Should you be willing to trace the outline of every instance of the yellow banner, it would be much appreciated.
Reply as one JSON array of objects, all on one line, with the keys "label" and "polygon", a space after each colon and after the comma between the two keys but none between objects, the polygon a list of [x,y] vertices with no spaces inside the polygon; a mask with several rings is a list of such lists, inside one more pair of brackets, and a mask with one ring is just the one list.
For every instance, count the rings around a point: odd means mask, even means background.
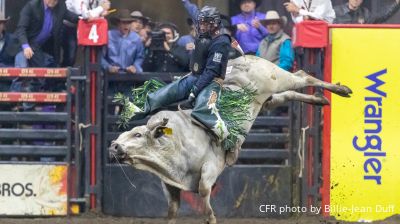
[{"label": "yellow banner", "polygon": [[400,214],[400,117],[400,63],[399,59],[400,45],[400,29],[356,28],[335,28],[331,30],[332,50],[332,83],[340,82],[349,86],[354,92],[351,98],[346,99],[332,94],[331,111],[331,132],[330,205],[323,209],[340,220],[353,221],[364,221],[381,220],[396,214]]}]

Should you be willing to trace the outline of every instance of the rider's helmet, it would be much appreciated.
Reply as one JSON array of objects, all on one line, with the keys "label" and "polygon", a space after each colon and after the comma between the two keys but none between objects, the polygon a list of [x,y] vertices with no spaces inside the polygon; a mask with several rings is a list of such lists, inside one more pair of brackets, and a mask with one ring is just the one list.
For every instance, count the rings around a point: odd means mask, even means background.
[{"label": "rider's helmet", "polygon": [[200,36],[211,36],[216,33],[217,30],[219,30],[221,23],[221,17],[219,12],[216,7],[204,6],[200,11],[197,18],[198,22],[198,25],[197,30]]}]

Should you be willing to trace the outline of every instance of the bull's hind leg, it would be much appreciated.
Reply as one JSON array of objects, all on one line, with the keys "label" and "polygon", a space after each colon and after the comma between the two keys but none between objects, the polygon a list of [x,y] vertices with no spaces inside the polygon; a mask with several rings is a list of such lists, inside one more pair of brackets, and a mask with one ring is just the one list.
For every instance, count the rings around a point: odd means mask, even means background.
[{"label": "bull's hind leg", "polygon": [[180,189],[177,188],[173,186],[166,184],[165,184],[167,192],[168,202],[168,224],[175,224],[176,222],[177,212],[179,208],[180,204]]},{"label": "bull's hind leg", "polygon": [[337,84],[333,84],[326,82],[322,81],[311,76],[302,70],[300,70],[294,73],[292,73],[296,76],[301,78],[305,80],[306,87],[307,86],[315,86],[323,88],[328,90],[338,95],[345,97],[350,97],[350,95],[352,92],[350,88],[344,85]]},{"label": "bull's hind leg", "polygon": [[271,109],[278,106],[283,104],[288,101],[299,101],[315,105],[321,105],[319,106],[327,105],[329,104],[329,100],[321,94],[315,93],[317,94],[312,95],[300,93],[293,91],[286,91],[281,93],[273,94],[270,100],[266,101],[265,105],[267,109]]},{"label": "bull's hind leg", "polygon": [[206,163],[202,165],[201,173],[201,177],[199,183],[199,193],[201,197],[202,197],[205,204],[206,209],[206,213],[208,216],[208,220],[207,218],[206,223],[211,224],[216,224],[216,218],[213,210],[210,203],[210,198],[212,187],[212,186],[215,182],[219,174],[218,169],[217,169],[215,164]]}]

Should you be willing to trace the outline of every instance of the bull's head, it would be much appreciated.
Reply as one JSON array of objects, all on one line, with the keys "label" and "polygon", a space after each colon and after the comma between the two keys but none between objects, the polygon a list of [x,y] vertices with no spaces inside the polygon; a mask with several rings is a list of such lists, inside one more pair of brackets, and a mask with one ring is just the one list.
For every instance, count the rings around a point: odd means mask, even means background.
[{"label": "bull's head", "polygon": [[174,137],[167,126],[168,120],[165,118],[161,121],[151,122],[151,119],[147,125],[139,126],[132,129],[121,134],[117,139],[113,141],[109,149],[110,157],[124,163],[129,164],[139,169],[149,171],[160,177],[167,182],[175,182],[179,175],[175,174],[176,169],[175,166],[177,163],[177,147]]},{"label": "bull's head", "polygon": [[138,156],[147,156],[152,157],[154,154],[154,150],[157,146],[165,149],[165,145],[156,145],[158,139],[164,135],[164,131],[167,127],[168,119],[162,119],[164,120],[154,123],[136,127],[129,131],[122,133],[117,139],[113,141],[109,149],[110,157],[129,164],[134,165],[134,158]]}]

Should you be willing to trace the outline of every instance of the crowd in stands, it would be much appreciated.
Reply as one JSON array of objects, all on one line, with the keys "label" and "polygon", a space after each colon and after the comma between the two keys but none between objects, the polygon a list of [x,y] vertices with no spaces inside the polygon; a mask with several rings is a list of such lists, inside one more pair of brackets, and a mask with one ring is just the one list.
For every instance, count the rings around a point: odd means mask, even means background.
[{"label": "crowd in stands", "polygon": [[[154,72],[158,73],[169,72],[189,73],[190,58],[195,46],[196,29],[194,20],[198,7],[189,0],[181,0],[190,17],[186,19],[190,31],[185,35],[181,35],[177,26],[169,21],[155,22],[137,10],[117,9],[115,13],[111,13],[111,2],[107,0],[66,0],[65,2],[57,0],[29,0],[20,12],[16,29],[14,33],[7,32],[7,22],[11,19],[17,20],[17,16],[7,17],[4,11],[0,11],[0,67],[17,67],[21,68],[34,67],[66,67],[75,65],[78,46],[77,41],[77,23],[79,19],[90,20],[106,16],[114,29],[108,30],[108,45],[103,47],[102,52],[101,66],[106,73],[110,75],[122,73],[132,74],[146,72]],[[235,0],[231,1],[240,12],[232,17],[222,16],[222,28],[220,32],[228,34],[240,44],[243,53],[233,48],[229,51],[229,58],[235,58],[243,54],[252,54],[266,59],[288,71],[294,70],[294,52],[290,35],[284,32],[289,20],[273,9],[263,12],[257,10],[263,0]],[[400,8],[399,0],[394,0],[388,7],[384,7],[378,12],[372,12],[363,5],[363,0],[349,0],[342,4],[333,7],[331,0],[291,0],[282,4],[295,24],[307,20],[322,20],[328,23],[351,24],[368,24],[384,22]],[[38,92],[60,90],[58,86],[41,79],[16,78],[10,83],[0,82],[0,91],[5,92],[11,91],[18,92]],[[56,107],[50,104],[39,109],[32,103],[24,103],[18,110],[30,110],[48,112],[56,111]],[[55,129],[50,125],[32,125],[32,129]],[[111,88],[110,92],[126,91],[122,85]],[[56,144],[53,142],[35,142],[32,144]]]},{"label": "crowd in stands", "polygon": [[[160,22],[154,22],[137,10],[117,9],[116,13],[109,14],[111,6],[110,0],[68,0],[64,3],[58,0],[30,0],[21,10],[16,30],[13,34],[6,32],[6,23],[11,18],[0,13],[0,67],[61,67],[73,66],[76,60],[77,48],[76,26],[78,19],[92,19],[106,16],[116,28],[108,31],[109,43],[102,51],[103,57],[101,63],[103,70],[113,74],[123,72],[130,73],[153,72],[189,72],[189,61],[191,53],[194,48],[195,26],[190,18],[186,19],[191,31],[186,35],[180,36],[179,30],[175,24],[166,21]],[[257,10],[262,0],[236,0],[232,2],[241,12],[231,17],[223,17],[224,28],[222,32],[227,32],[238,41],[245,54],[252,54],[266,59],[278,65],[285,70],[293,69],[294,55],[290,36],[283,31],[287,23],[287,18],[279,15],[277,11],[271,10],[264,13]],[[379,12],[373,14],[362,4],[364,0],[349,0],[344,4],[333,7],[330,0],[292,0],[283,4],[295,24],[305,20],[323,20],[329,23],[378,23],[388,19],[400,8],[399,0],[393,0],[393,4]],[[16,78],[11,85],[11,91],[38,91],[46,88],[46,84],[41,80],[34,80],[22,81]],[[181,0],[189,14],[193,14],[193,4],[188,0]],[[231,59],[238,56],[237,52],[232,51]]]}]

